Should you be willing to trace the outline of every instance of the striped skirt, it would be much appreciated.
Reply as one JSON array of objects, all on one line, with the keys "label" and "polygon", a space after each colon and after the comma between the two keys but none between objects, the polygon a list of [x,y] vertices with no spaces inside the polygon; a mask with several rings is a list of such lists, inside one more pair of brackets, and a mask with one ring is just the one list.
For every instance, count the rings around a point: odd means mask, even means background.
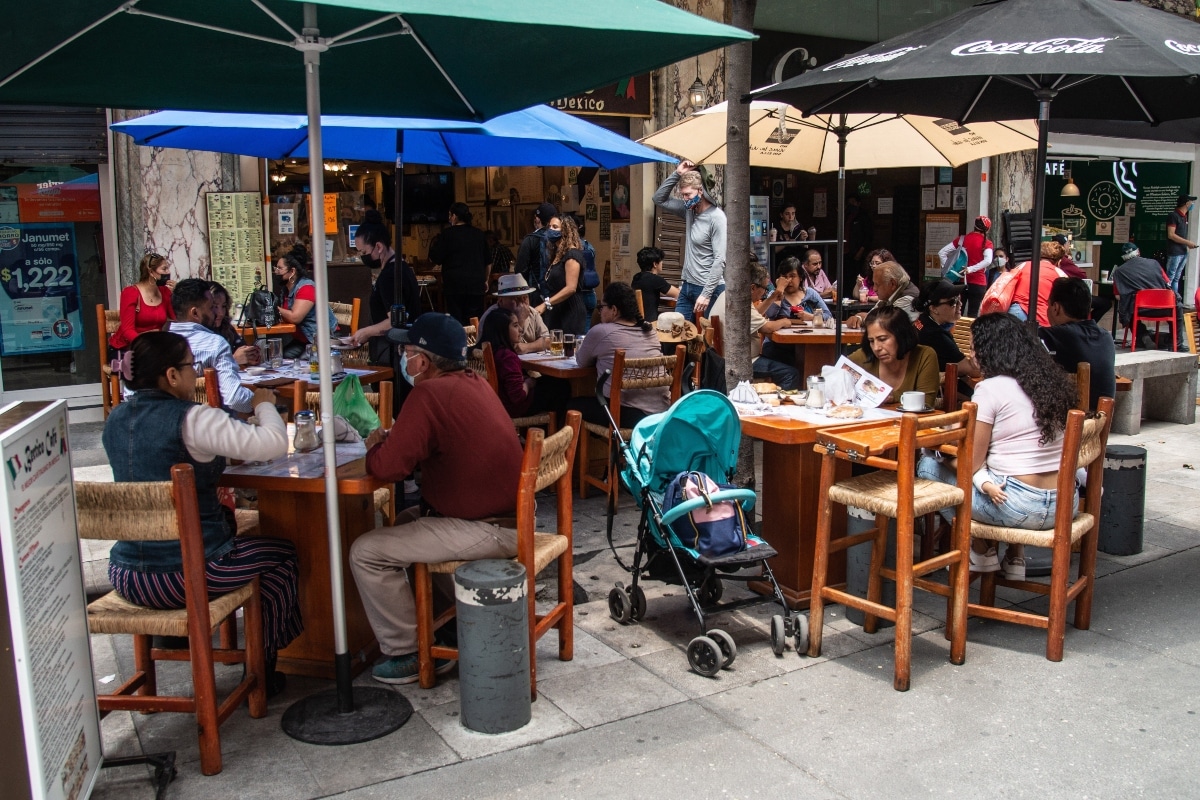
[{"label": "striped skirt", "polygon": [[[274,659],[278,650],[286,646],[303,631],[297,592],[298,576],[297,555],[293,545],[285,540],[261,537],[236,537],[233,549],[217,560],[208,562],[206,569],[209,599],[214,599],[245,585],[256,575],[260,577],[266,657],[269,661]],[[109,578],[117,592],[129,602],[150,608],[163,609],[177,609],[186,607],[183,572],[144,572],[120,567],[109,563]]]}]

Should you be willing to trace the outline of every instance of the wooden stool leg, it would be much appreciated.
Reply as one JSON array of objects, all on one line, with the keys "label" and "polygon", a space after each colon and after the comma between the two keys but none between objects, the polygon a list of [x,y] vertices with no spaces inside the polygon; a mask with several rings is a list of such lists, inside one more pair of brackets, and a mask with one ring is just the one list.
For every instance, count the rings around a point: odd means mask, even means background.
[{"label": "wooden stool leg", "polygon": [[1070,569],[1071,547],[1068,536],[1065,532],[1058,532],[1052,552],[1052,567],[1050,583],[1046,658],[1054,662],[1061,661],[1063,656],[1067,607],[1067,594]]},{"label": "wooden stool leg", "polygon": [[950,566],[949,575],[951,592],[947,607],[947,632],[951,645],[951,663],[961,666],[965,661],[967,610],[970,584],[969,561],[968,551],[970,546],[970,521],[966,514],[958,513],[955,517],[952,533],[953,541],[952,546],[958,553],[958,560]]},{"label": "wooden stool leg", "polygon": [[894,652],[894,689],[898,691],[907,691],[910,683],[911,663],[913,573],[913,520],[911,514],[905,514],[896,521],[897,529],[896,560],[895,572],[896,576],[896,610]]},{"label": "wooden stool leg", "polygon": [[1081,539],[1081,547],[1077,581],[1086,581],[1085,586],[1075,599],[1075,606],[1074,627],[1079,630],[1086,630],[1090,628],[1090,623],[1095,577],[1096,558],[1098,538],[1098,530],[1095,526]]},{"label": "wooden stool leg", "polygon": [[[875,527],[870,560],[868,577],[867,598],[870,602],[878,604],[882,603],[882,577],[881,572],[884,566],[887,546],[888,517],[877,514],[874,520]],[[864,631],[873,634],[878,630],[878,617],[870,612],[864,612]]]},{"label": "wooden stool leg", "polygon": [[[256,678],[255,686],[250,693],[248,699],[249,713],[252,718],[261,718],[267,715],[266,685],[270,677],[266,672],[265,660],[264,631],[262,616],[262,602],[260,589],[256,589],[244,607],[245,650],[244,654],[246,672]],[[257,575],[253,580],[259,582]]]},{"label": "wooden stool leg", "polygon": [[820,656],[823,632],[824,601],[823,594],[827,577],[833,504],[828,495],[833,482],[835,467],[835,457],[829,454],[822,456],[820,486],[821,507],[816,534],[812,585],[809,616],[809,657],[816,657]]},{"label": "wooden stool leg", "polygon": [[558,580],[558,594],[559,602],[565,605],[562,616],[557,625],[559,642],[559,661],[569,661],[573,659],[573,603],[574,597],[573,574],[573,553],[569,547],[558,560],[559,573]]},{"label": "wooden stool leg", "polygon": [[220,773],[222,768],[217,700],[211,641],[202,637],[189,637],[189,645],[194,691],[195,716],[199,735],[199,746],[201,770],[204,775],[214,775]]},{"label": "wooden stool leg", "polygon": [[[419,684],[424,689],[430,689],[435,685],[436,679],[433,656],[430,651],[433,644],[433,608],[432,577],[426,564],[417,563],[412,566],[414,599],[417,613],[418,655]],[[531,618],[530,625],[534,624]]]},{"label": "wooden stool leg", "polygon": [[152,696],[157,695],[156,674],[156,666],[151,657],[151,637],[147,635],[133,635],[133,650],[136,671],[143,673],[145,677],[142,686],[135,692],[139,695]]}]

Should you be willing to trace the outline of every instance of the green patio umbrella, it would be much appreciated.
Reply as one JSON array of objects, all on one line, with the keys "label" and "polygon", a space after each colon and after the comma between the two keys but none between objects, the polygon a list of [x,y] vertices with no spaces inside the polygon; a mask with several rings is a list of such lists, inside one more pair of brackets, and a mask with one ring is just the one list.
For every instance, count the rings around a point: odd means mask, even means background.
[{"label": "green patio umbrella", "polygon": [[[19,11],[20,22],[0,29],[0,104],[74,105],[270,113],[307,113],[309,120],[311,161],[322,161],[320,117],[323,113],[417,117],[479,121],[641,73],[754,36],[652,0],[345,0],[75,0],[63,3],[28,3]],[[327,508],[338,680],[336,698],[300,708],[297,715],[314,733],[288,729],[308,742],[347,743],[380,736],[399,726],[369,707],[358,716],[368,731],[347,731],[342,723],[355,706],[349,671],[333,425],[324,426]],[[333,408],[329,366],[330,334],[326,315],[317,315],[321,408]],[[317,307],[329,302],[324,247],[313,251]],[[316,198],[324,195],[323,169],[310,169],[310,192]]]}]

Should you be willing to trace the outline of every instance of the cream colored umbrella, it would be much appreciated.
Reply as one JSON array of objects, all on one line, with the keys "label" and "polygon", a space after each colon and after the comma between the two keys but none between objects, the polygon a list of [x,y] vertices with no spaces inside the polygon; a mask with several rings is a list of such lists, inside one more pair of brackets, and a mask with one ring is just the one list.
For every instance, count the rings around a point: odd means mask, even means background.
[{"label": "cream colored umbrella", "polygon": [[[750,112],[750,165],[822,173],[839,169],[839,127],[844,127],[846,146],[844,168],[853,170],[924,166],[955,166],[997,154],[1036,148],[1038,135],[1036,120],[983,122],[960,125],[952,120],[901,114],[856,114],[838,115],[813,115],[803,118],[798,110],[781,102],[753,101]],[[726,164],[727,103],[720,103],[644,138],[640,142],[700,164]]]}]

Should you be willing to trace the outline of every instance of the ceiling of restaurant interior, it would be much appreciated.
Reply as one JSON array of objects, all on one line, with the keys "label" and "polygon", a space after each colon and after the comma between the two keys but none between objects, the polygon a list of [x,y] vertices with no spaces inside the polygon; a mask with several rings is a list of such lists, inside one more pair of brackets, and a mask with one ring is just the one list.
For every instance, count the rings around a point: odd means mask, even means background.
[{"label": "ceiling of restaurant interior", "polygon": [[874,42],[883,40],[920,27],[969,7],[979,0],[758,0],[755,21],[755,29],[803,34],[856,41]]}]

